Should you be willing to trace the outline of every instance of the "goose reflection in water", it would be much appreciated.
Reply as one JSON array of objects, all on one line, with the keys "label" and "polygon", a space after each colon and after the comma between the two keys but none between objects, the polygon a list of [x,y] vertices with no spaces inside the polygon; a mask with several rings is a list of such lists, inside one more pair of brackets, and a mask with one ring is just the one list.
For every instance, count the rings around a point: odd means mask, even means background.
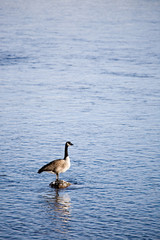
[{"label": "goose reflection in water", "polygon": [[55,225],[53,226],[57,225],[57,231],[61,231],[61,232],[65,231],[65,229],[69,220],[71,219],[71,215],[70,211],[71,205],[71,200],[69,195],[67,194],[69,193],[62,193],[60,190],[56,189],[55,190],[55,195],[52,193],[51,193],[46,196],[45,197],[47,204],[48,202],[47,211],[48,213],[54,222]]}]

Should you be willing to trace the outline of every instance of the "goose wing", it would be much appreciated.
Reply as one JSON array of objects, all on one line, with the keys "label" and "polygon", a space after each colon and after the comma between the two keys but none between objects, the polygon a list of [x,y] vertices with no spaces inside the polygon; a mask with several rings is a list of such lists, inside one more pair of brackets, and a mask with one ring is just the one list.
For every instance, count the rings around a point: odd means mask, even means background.
[{"label": "goose wing", "polygon": [[62,165],[64,160],[65,161],[64,159],[58,159],[56,160],[55,160],[45,165],[37,171],[39,172],[37,173],[40,173],[44,171],[50,171],[54,172],[57,167],[59,167],[60,162]]}]

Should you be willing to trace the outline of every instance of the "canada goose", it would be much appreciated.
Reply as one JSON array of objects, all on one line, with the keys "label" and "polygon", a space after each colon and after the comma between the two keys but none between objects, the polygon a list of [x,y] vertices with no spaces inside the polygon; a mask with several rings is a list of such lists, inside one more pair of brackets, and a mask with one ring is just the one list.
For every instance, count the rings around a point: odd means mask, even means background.
[{"label": "canada goose", "polygon": [[68,153],[68,147],[72,145],[73,145],[70,141],[66,142],[65,147],[64,159],[58,159],[51,162],[45,165],[37,171],[39,172],[37,173],[40,173],[44,171],[50,172],[51,173],[55,173],[56,175],[56,181],[60,180],[59,179],[59,174],[64,172],[68,170],[70,167],[70,159]]}]

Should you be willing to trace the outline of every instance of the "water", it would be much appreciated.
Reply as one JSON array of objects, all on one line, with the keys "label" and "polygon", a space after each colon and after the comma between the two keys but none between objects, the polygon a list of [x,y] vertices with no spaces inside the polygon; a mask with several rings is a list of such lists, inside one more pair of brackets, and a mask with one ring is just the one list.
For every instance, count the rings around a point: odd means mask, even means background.
[{"label": "water", "polygon": [[[7,0],[0,2],[1,35],[0,62],[1,68],[0,73],[1,85],[0,90],[1,112],[1,160],[0,179],[1,183],[0,194],[1,209],[0,214],[0,238],[14,240],[37,239],[41,240],[58,239],[159,239],[160,233],[160,184],[159,125],[160,109],[159,97],[160,59],[160,4],[159,0],[149,1],[145,0],[105,1],[88,0],[84,1],[65,0],[13,1]],[[55,175],[45,173],[37,174],[39,168],[50,161],[63,156],[64,145],[67,140],[73,141],[74,146],[69,148],[71,167],[67,172],[60,175],[61,179],[72,182],[71,186],[65,190],[57,191],[49,187],[49,183],[55,179]]]}]

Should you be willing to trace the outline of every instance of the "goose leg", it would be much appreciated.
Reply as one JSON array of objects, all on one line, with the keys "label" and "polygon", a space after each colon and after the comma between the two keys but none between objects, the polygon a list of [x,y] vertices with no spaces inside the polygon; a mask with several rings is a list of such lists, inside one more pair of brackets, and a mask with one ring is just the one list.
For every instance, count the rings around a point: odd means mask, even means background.
[{"label": "goose leg", "polygon": [[56,173],[56,182],[59,181],[59,175],[60,174]]}]

